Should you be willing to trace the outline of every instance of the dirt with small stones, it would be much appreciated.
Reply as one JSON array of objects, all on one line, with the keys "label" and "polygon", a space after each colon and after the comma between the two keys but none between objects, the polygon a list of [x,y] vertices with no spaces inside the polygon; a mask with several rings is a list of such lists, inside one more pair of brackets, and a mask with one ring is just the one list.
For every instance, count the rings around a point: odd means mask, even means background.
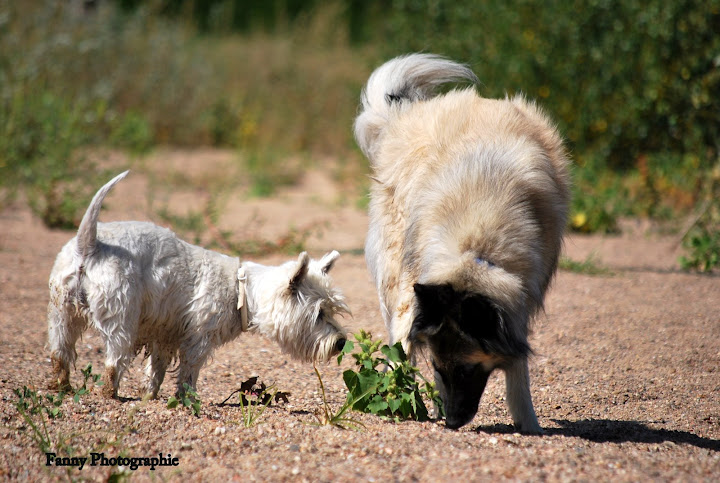
[{"label": "dirt with small stones", "polygon": [[[392,423],[371,415],[350,414],[365,426],[360,432],[319,425],[315,416],[324,406],[313,366],[292,361],[269,340],[246,334],[217,350],[211,362],[201,372],[197,390],[202,402],[199,418],[183,408],[166,408],[175,385],[169,373],[156,401],[142,401],[138,395],[142,382],[141,356],[133,364],[120,385],[121,401],[103,399],[99,390],[62,404],[62,416],[46,424],[58,455],[148,458],[170,455],[178,465],[136,469],[87,463],[84,468],[50,466],[15,407],[14,389],[28,386],[44,393],[50,372],[46,340],[47,279],[57,252],[73,233],[48,229],[18,202],[0,214],[0,479],[47,480],[74,478],[101,480],[126,474],[139,481],[184,479],[254,481],[508,480],[591,481],[717,481],[720,477],[720,277],[681,272],[676,262],[679,251],[675,238],[661,235],[645,222],[625,222],[621,237],[569,236],[564,254],[579,262],[591,256],[611,274],[591,275],[560,271],[547,297],[545,313],[537,319],[531,342],[536,353],[531,362],[532,394],[544,436],[528,436],[514,432],[504,401],[503,374],[492,375],[474,421],[457,431],[447,430],[441,421]],[[275,198],[258,200],[239,193],[224,198],[218,227],[237,236],[261,236],[272,240],[292,227],[321,226],[306,243],[312,256],[334,249],[343,252],[331,275],[343,290],[354,316],[344,322],[352,332],[364,327],[378,337],[386,336],[362,254],[367,218],[332,175],[312,170],[296,187],[280,190]],[[160,203],[182,215],[201,206],[214,176],[241,176],[231,153],[211,151],[164,151],[147,160],[108,196],[101,220],[148,219],[164,224],[156,215]],[[252,375],[289,395],[288,402],[271,405],[254,426],[245,427],[236,397],[221,406],[221,402]],[[98,333],[89,329],[77,346],[78,364],[71,382],[81,383],[80,369],[90,362],[97,374],[103,366],[104,345]],[[341,373],[351,365],[351,360],[319,366],[331,408],[340,408],[346,394]],[[264,263],[279,263],[290,256],[274,255],[255,259]],[[163,184],[178,177],[184,181],[176,187]]]}]

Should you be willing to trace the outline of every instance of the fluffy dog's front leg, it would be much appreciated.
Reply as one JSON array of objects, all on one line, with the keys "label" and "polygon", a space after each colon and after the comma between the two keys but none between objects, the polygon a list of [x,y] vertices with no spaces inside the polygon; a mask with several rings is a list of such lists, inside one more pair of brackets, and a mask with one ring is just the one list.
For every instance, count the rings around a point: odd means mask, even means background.
[{"label": "fluffy dog's front leg", "polygon": [[543,432],[537,420],[531,397],[528,364],[527,358],[518,358],[509,366],[505,369],[506,379],[506,400],[514,423],[517,429],[521,432],[531,434],[542,434]]}]

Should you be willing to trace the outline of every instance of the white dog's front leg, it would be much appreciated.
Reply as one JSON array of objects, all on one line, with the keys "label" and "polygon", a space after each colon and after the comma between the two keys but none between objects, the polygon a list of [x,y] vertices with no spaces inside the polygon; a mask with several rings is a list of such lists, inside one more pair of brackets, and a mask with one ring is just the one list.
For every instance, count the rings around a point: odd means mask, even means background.
[{"label": "white dog's front leg", "polygon": [[164,379],[170,358],[166,357],[164,353],[160,350],[155,350],[149,357],[145,371],[147,379],[146,388],[146,394],[149,394],[152,399],[156,399],[158,395],[160,387]]},{"label": "white dog's front leg", "polygon": [[204,364],[207,359],[207,355],[201,355],[191,360],[186,354],[181,354],[178,369],[176,385],[176,396],[185,394],[184,384],[188,384],[192,390],[196,390],[197,381],[199,377],[199,373]]},{"label": "white dog's front leg", "polygon": [[134,357],[134,353],[124,353],[118,356],[109,348],[105,363],[105,369],[102,378],[103,385],[101,389],[102,396],[109,398],[118,398],[118,393],[120,381],[124,372],[127,368]]},{"label": "white dog's front leg", "polygon": [[514,423],[517,429],[523,433],[536,434],[542,434],[543,432],[538,422],[533,406],[530,390],[530,383],[527,358],[520,358],[505,369],[506,379],[506,397],[508,406]]}]

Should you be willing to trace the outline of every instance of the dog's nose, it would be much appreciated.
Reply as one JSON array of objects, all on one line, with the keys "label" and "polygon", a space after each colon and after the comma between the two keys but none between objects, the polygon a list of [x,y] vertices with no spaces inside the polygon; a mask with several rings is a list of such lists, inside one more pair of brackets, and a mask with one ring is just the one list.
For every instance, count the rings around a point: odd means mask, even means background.
[{"label": "dog's nose", "polygon": [[340,339],[338,339],[335,345],[335,349],[338,353],[339,352],[344,348],[346,341],[346,339],[342,338]]}]

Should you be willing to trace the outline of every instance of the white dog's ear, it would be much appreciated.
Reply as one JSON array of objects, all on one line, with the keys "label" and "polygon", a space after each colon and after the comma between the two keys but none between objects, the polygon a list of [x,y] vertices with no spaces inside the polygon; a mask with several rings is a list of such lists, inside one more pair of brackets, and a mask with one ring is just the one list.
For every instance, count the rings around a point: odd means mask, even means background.
[{"label": "white dog's ear", "polygon": [[321,271],[323,274],[327,274],[334,264],[340,255],[338,251],[334,250],[333,251],[324,255],[320,261]]},{"label": "white dog's ear", "polygon": [[310,259],[307,252],[302,252],[298,258],[298,264],[290,279],[289,285],[289,289],[293,292],[297,291],[303,279],[306,275],[308,271],[308,267]]}]

